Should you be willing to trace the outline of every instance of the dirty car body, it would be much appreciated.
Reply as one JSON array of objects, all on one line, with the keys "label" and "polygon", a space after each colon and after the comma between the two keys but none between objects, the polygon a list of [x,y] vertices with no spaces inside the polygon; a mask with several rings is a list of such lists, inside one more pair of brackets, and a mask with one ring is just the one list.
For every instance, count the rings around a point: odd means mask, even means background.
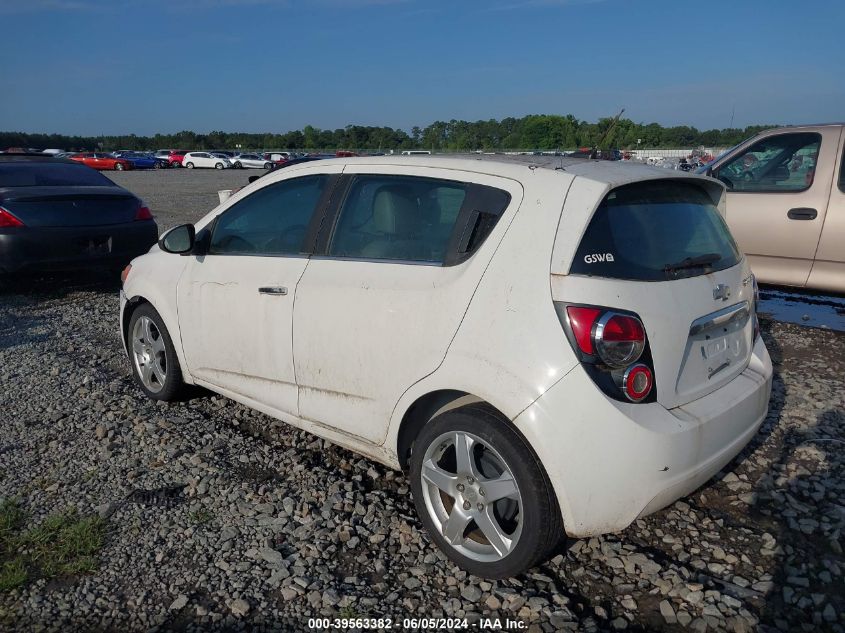
[{"label": "dirty car body", "polygon": [[[701,486],[745,446],[767,414],[773,368],[756,324],[754,276],[724,224],[724,187],[714,179],[615,163],[554,157],[372,157],[317,161],[274,172],[239,191],[190,228],[177,227],[152,252],[134,261],[121,294],[121,332],[140,385],[152,398],[169,392],[172,368],[178,362],[180,380],[205,387],[396,468],[410,468],[416,506],[438,545],[464,568],[493,578],[520,572],[548,551],[537,544],[530,554],[521,545],[543,530],[580,537],[619,530]],[[139,310],[171,335],[168,366],[145,364],[167,341],[137,337]],[[258,215],[275,206],[291,216],[284,226],[269,227]],[[549,499],[533,495],[547,486]],[[512,456],[531,464],[527,471]]]}]

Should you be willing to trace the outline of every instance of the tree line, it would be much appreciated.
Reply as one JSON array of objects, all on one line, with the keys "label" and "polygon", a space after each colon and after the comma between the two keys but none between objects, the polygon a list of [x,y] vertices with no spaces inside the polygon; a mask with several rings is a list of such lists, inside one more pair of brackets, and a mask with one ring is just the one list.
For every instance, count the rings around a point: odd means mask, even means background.
[{"label": "tree line", "polygon": [[129,135],[75,136],[56,134],[34,134],[19,132],[0,132],[0,149],[11,147],[76,150],[152,150],[174,148],[189,150],[242,148],[247,149],[266,148],[314,151],[321,150],[391,150],[424,149],[435,151],[553,150],[586,147],[613,149],[704,147],[728,147],[772,125],[707,130],[702,131],[690,126],[665,127],[657,123],[644,124],[625,119],[602,118],[594,123],[579,120],[571,115],[529,115],[521,118],[508,117],[501,120],[490,119],[472,122],[459,120],[437,121],[423,128],[414,126],[409,133],[399,128],[352,125],[332,130],[307,125],[303,129],[280,133],[255,133],[215,131],[205,134],[188,131],[150,136]]}]

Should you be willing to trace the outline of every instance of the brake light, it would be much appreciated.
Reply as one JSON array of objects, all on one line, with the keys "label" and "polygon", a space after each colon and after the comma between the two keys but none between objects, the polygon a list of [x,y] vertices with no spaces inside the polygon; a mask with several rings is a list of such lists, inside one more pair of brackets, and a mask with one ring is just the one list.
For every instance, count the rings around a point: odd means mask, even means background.
[{"label": "brake light", "polygon": [[647,366],[643,364],[635,364],[628,368],[625,372],[623,376],[621,388],[626,397],[633,402],[639,402],[646,398],[651,391],[653,384],[653,375],[651,369]]},{"label": "brake light", "polygon": [[9,211],[2,207],[0,207],[0,228],[16,228],[25,226],[23,222],[9,212]]},{"label": "brake light", "polygon": [[120,276],[122,285],[123,284],[125,284],[127,278],[131,270],[132,266],[131,264],[128,264],[122,271]]},{"label": "brake light", "polygon": [[594,346],[599,357],[609,366],[619,368],[629,365],[639,359],[645,347],[645,333],[641,322],[636,317],[609,312],[603,315],[598,321],[595,328],[593,338]]},{"label": "brake light", "polygon": [[152,220],[153,217],[149,208],[142,203],[137,212],[135,218],[136,221],[145,220]]},{"label": "brake light", "polygon": [[592,328],[602,311],[596,308],[569,306],[566,309],[574,337],[578,346],[583,353],[593,355],[594,349],[592,339]]},{"label": "brake light", "polygon": [[645,346],[645,333],[641,321],[636,317],[592,307],[567,306],[566,310],[575,340],[580,350],[585,354],[598,356],[601,361],[613,368],[620,368],[636,361],[641,355]]},{"label": "brake light", "polygon": [[638,315],[604,307],[568,305],[556,302],[555,306],[561,322],[568,334],[574,348],[587,372],[600,389],[613,398],[633,402],[641,402],[650,396],[654,389],[654,374],[644,326]]}]

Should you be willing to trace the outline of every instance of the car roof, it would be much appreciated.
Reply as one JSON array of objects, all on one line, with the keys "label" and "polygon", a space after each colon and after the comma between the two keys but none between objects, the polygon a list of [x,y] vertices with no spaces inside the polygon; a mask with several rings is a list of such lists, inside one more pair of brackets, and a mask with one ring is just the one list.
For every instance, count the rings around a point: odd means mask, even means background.
[{"label": "car roof", "polygon": [[44,162],[51,163],[72,164],[76,165],[80,163],[67,159],[54,157],[56,156],[51,155],[27,153],[12,153],[10,154],[0,154],[0,161],[5,163],[14,162]]},{"label": "car roof", "polygon": [[532,170],[541,170],[582,177],[615,186],[640,180],[682,177],[711,180],[705,177],[693,175],[689,172],[668,169],[621,161],[612,161],[562,156],[542,155],[480,154],[454,155],[406,155],[328,158],[324,161],[331,163],[354,165],[397,165],[451,169],[482,173],[522,180]]}]

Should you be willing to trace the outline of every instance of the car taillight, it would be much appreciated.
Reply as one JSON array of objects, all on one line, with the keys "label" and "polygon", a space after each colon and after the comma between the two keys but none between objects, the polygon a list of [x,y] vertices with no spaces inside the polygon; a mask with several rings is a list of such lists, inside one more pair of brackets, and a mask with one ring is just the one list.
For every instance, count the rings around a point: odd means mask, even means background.
[{"label": "car taillight", "polygon": [[556,310],[575,350],[591,377],[604,392],[617,399],[626,399],[632,402],[641,402],[653,393],[654,375],[644,325],[637,315],[606,307],[570,305],[555,302]]},{"label": "car taillight", "polygon": [[123,284],[125,284],[127,278],[131,270],[132,266],[131,264],[128,264],[122,271],[120,276],[122,285]]},{"label": "car taillight", "polygon": [[4,208],[0,206],[0,228],[12,228],[23,227],[24,223]]},{"label": "car taillight", "polygon": [[625,396],[633,402],[639,402],[646,398],[651,391],[653,384],[653,374],[651,370],[647,365],[641,364],[636,364],[629,367],[625,372],[622,378],[621,388]]},{"label": "car taillight", "polygon": [[146,206],[142,204],[139,208],[134,219],[137,221],[142,220],[149,220],[153,219],[150,209]]},{"label": "car taillight", "polygon": [[593,307],[567,306],[566,310],[573,333],[578,346],[583,353],[597,356],[603,363],[613,368],[622,368],[638,360],[645,348],[645,333],[642,324],[638,318],[608,310]]}]

